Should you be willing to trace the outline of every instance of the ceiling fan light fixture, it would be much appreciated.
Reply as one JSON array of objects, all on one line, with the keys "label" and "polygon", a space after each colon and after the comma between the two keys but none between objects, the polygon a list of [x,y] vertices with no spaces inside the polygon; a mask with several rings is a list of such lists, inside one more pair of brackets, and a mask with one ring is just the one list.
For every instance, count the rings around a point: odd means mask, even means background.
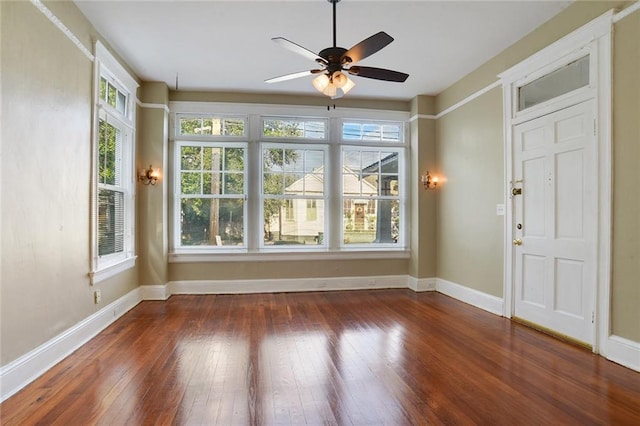
[{"label": "ceiling fan light fixture", "polygon": [[[360,66],[352,65],[374,54],[392,42],[393,38],[383,31],[377,33],[365,39],[348,49],[336,46],[336,4],[341,0],[326,0],[333,5],[333,46],[323,49],[317,54],[301,46],[282,37],[275,37],[271,39],[288,50],[315,61],[321,68],[286,75],[266,80],[268,82],[280,82],[310,75],[321,74],[312,80],[313,86],[321,93],[335,99],[348,93],[355,85],[346,73],[361,77],[384,81],[403,82],[410,76],[407,74],[383,68]],[[337,96],[339,88],[341,95]]]},{"label": "ceiling fan light fixture", "polygon": [[322,74],[317,77],[313,79],[313,85],[319,92],[323,92],[327,87],[331,83],[329,78],[326,74]]},{"label": "ceiling fan light fixture", "polygon": [[327,96],[332,97],[336,96],[337,92],[337,87],[333,84],[331,83],[324,89],[322,93]]},{"label": "ceiling fan light fixture", "polygon": [[355,85],[355,83],[349,78],[345,76],[346,78],[346,82],[341,88],[341,89],[343,92],[343,94],[347,94]]},{"label": "ceiling fan light fixture", "polygon": [[347,84],[348,77],[345,75],[340,71],[335,71],[332,75],[332,81],[334,85],[338,88],[341,88]]}]

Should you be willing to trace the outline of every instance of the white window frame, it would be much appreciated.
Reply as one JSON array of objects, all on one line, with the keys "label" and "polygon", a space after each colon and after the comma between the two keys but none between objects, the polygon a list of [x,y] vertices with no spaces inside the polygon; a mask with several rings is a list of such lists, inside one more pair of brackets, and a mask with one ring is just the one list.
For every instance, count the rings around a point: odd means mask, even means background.
[{"label": "white window frame", "polygon": [[[344,214],[341,214],[340,241],[341,249],[345,251],[352,250],[391,250],[404,249],[408,244],[408,239],[406,234],[408,215],[407,211],[409,207],[407,199],[408,189],[407,191],[408,179],[402,178],[407,176],[406,167],[406,148],[399,146],[404,142],[378,143],[373,144],[367,143],[373,141],[361,141],[362,145],[353,143],[341,145],[340,149],[341,159],[341,176],[343,168],[343,151],[348,150],[377,151],[384,151],[392,153],[397,153],[398,159],[398,195],[393,196],[377,195],[370,198],[373,200],[397,200],[399,205],[399,231],[397,243],[365,243],[361,244],[344,242]],[[341,180],[340,201],[341,205],[344,205],[347,199],[358,198],[356,197],[348,197],[344,194]],[[369,207],[369,202],[365,207],[365,214]]]},{"label": "white window frame", "polygon": [[[102,44],[98,41],[95,46],[93,105],[93,117],[91,186],[92,190],[91,225],[91,264],[90,281],[92,285],[105,280],[135,266],[135,172],[134,168],[135,142],[135,102],[138,83]],[[98,248],[98,194],[100,186],[98,176],[99,168],[98,164],[99,146],[99,122],[101,118],[118,128],[121,132],[122,156],[120,189],[124,191],[124,239],[122,252],[100,256]],[[101,76],[105,78],[126,96],[125,115],[99,97]]]},{"label": "white window frame", "polygon": [[[348,108],[330,109],[312,106],[179,101],[169,102],[170,112],[170,137],[171,153],[175,157],[178,142],[188,140],[201,140],[206,136],[180,135],[179,116],[191,117],[201,115],[221,117],[242,116],[247,118],[244,140],[248,147],[247,152],[246,175],[247,207],[245,234],[248,244],[242,252],[207,249],[184,250],[175,242],[179,236],[179,211],[176,207],[180,201],[176,199],[176,186],[180,182],[172,178],[170,218],[170,244],[168,262],[173,263],[248,261],[267,261],[355,259],[405,259],[409,257],[410,240],[408,219],[410,210],[409,189],[409,132],[410,112]],[[262,179],[261,147],[267,143],[286,144],[291,143],[293,148],[299,146],[326,146],[328,151],[325,161],[325,229],[322,246],[308,244],[304,247],[282,246],[278,249],[263,247],[261,183]],[[357,247],[341,245],[342,208],[341,175],[341,149],[343,145],[395,149],[400,151],[399,179],[401,203],[400,234],[398,242],[389,245],[373,244]],[[325,120],[328,126],[325,139],[263,137],[263,120],[272,118],[292,119]],[[374,122],[400,124],[402,141],[342,140],[342,121]],[[173,173],[177,172],[175,159],[172,163]]]},{"label": "white window frame", "polygon": [[[204,251],[219,252],[245,252],[247,248],[247,222],[248,218],[247,201],[247,167],[248,145],[246,141],[235,140],[231,142],[228,140],[238,139],[237,135],[224,137],[218,136],[210,136],[209,140],[204,140],[200,137],[192,139],[188,137],[194,135],[183,135],[180,140],[175,141],[173,173],[174,178],[173,181],[173,217],[177,219],[173,223],[174,228],[173,235],[173,247],[176,252],[187,253],[200,253]],[[244,149],[244,175],[243,194],[234,194],[228,197],[210,197],[219,199],[230,198],[240,198],[244,200],[243,211],[243,246],[216,246],[212,245],[200,246],[190,246],[182,245],[181,240],[182,231],[180,223],[181,213],[181,202],[182,198],[198,198],[196,197],[183,197],[181,186],[181,160],[180,151],[183,146],[215,147],[232,148],[240,148]]]},{"label": "white window frame", "polygon": [[[316,201],[321,200],[324,204],[324,208],[323,235],[329,227],[328,220],[331,214],[328,214],[329,199],[327,180],[328,175],[327,170],[327,164],[329,156],[329,148],[325,139],[314,139],[294,138],[283,140],[279,142],[272,141],[276,138],[268,138],[268,142],[263,141],[259,143],[259,156],[262,161],[262,154],[264,149],[268,149],[277,148],[299,150],[313,150],[322,151],[324,156],[323,161],[323,192],[322,196],[301,195],[287,194],[276,195],[270,194],[263,194],[264,175],[263,162],[260,161],[260,192],[259,196],[260,204],[260,223],[264,223],[264,200],[277,198],[294,200],[299,199],[307,200],[312,199]],[[290,245],[274,246],[264,244],[264,239],[261,237],[259,247],[260,251],[276,251],[289,252],[327,250],[327,239],[323,239],[322,243],[311,246],[307,245]],[[324,143],[313,143],[313,141],[325,141]],[[284,220],[289,220],[286,214]],[[327,125],[327,134],[329,129]]]}]

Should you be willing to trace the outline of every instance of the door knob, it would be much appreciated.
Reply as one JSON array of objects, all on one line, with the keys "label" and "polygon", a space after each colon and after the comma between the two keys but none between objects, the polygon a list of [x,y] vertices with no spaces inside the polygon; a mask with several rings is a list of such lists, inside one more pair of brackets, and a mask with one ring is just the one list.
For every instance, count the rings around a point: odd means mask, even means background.
[{"label": "door knob", "polygon": [[517,246],[523,245],[522,244],[522,240],[519,238],[517,238],[513,240],[513,244]]}]

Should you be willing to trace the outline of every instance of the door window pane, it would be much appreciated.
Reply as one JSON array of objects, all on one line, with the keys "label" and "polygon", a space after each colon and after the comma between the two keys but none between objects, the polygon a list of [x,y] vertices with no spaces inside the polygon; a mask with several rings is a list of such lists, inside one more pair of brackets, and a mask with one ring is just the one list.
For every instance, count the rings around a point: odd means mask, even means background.
[{"label": "door window pane", "polygon": [[562,95],[586,86],[589,84],[589,56],[585,56],[565,66],[542,77],[523,86],[518,89],[518,112]]}]

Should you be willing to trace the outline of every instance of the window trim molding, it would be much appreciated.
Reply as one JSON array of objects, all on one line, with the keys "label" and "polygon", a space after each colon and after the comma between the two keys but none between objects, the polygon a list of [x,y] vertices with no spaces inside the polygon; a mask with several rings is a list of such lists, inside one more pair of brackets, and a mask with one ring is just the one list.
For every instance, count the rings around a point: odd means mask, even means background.
[{"label": "window trim molding", "polygon": [[331,250],[327,249],[300,251],[280,250],[282,251],[230,253],[229,252],[221,253],[201,252],[199,253],[169,253],[168,258],[168,263],[201,263],[224,262],[298,261],[354,260],[371,259],[406,259],[410,258],[410,251],[407,249],[392,249],[376,247],[365,251],[359,249],[347,250]]},{"label": "window trim molding", "polygon": [[[181,135],[177,126],[179,117],[193,115],[238,116],[247,117],[247,130],[244,141],[229,137],[223,138],[230,143],[247,142],[247,185],[256,185],[260,178],[260,158],[258,146],[262,144],[285,143],[310,146],[325,145],[329,148],[326,163],[327,173],[325,185],[329,194],[325,204],[325,222],[330,210],[339,208],[341,196],[339,177],[331,178],[341,162],[341,146],[356,146],[397,149],[404,152],[401,156],[404,166],[399,172],[404,188],[400,198],[405,207],[400,220],[407,222],[412,203],[408,197],[411,181],[409,160],[410,140],[410,113],[406,111],[382,110],[352,108],[328,109],[319,106],[183,101],[170,101],[169,106],[170,112],[170,151],[173,158],[176,154],[176,144],[187,141],[200,142],[223,142],[219,139],[203,137],[194,138],[189,135]],[[252,261],[284,261],[298,259],[351,259],[408,258],[411,237],[408,222],[401,227],[401,238],[394,244],[355,246],[342,246],[340,225],[336,224],[325,230],[325,245],[300,247],[262,248],[262,236],[246,235],[247,245],[239,250],[232,248],[210,249],[186,248],[175,245],[180,232],[176,210],[177,180],[171,178],[170,199],[170,234],[169,263],[185,262]],[[328,130],[326,139],[270,139],[262,136],[262,117],[309,118],[327,120]],[[400,124],[403,141],[343,141],[342,136],[342,122],[355,121],[376,121]],[[260,206],[260,190],[256,189],[246,193],[249,212]],[[246,232],[260,228],[258,214],[248,214]],[[177,172],[175,157],[172,173]]]},{"label": "window trim molding", "polygon": [[[100,41],[96,41],[94,65],[92,103],[91,180],[91,196],[90,221],[91,225],[90,266],[89,278],[91,286],[107,279],[135,266],[136,257],[135,251],[135,143],[136,91],[139,85],[136,81],[105,47]],[[125,248],[123,252],[116,255],[99,256],[98,245],[98,204],[99,182],[98,174],[99,124],[102,115],[106,115],[106,122],[116,123],[125,130],[128,146],[123,147],[123,156],[127,156],[122,186],[128,188],[125,213]],[[119,86],[128,92],[127,103],[124,115],[101,100],[99,95],[100,79],[102,75],[108,76]]]},{"label": "window trim molding", "polygon": [[[229,136],[227,140],[223,141],[215,137],[209,140],[183,138],[173,141],[173,151],[174,159],[172,171],[173,175],[171,197],[171,205],[170,209],[172,213],[170,220],[171,234],[170,245],[172,252],[185,254],[203,249],[198,249],[199,246],[184,246],[180,244],[181,240],[181,230],[176,225],[178,224],[173,220],[180,216],[180,207],[183,198],[198,198],[198,195],[213,195],[211,194],[185,194],[194,196],[184,197],[181,191],[181,157],[175,152],[184,146],[189,146],[208,147],[209,143],[219,147],[241,147],[244,151],[244,173],[246,177],[249,151],[249,145],[246,139],[236,140],[237,136]],[[226,198],[233,199],[240,199],[244,200],[243,213],[243,245],[239,246],[216,246],[208,245],[206,250],[212,254],[216,254],[216,252],[245,252],[249,244],[248,237],[244,231],[248,226],[247,203],[248,195],[247,188],[248,180],[245,179],[242,194],[227,194],[234,196]],[[223,197],[203,197],[214,199],[226,199]]]}]

